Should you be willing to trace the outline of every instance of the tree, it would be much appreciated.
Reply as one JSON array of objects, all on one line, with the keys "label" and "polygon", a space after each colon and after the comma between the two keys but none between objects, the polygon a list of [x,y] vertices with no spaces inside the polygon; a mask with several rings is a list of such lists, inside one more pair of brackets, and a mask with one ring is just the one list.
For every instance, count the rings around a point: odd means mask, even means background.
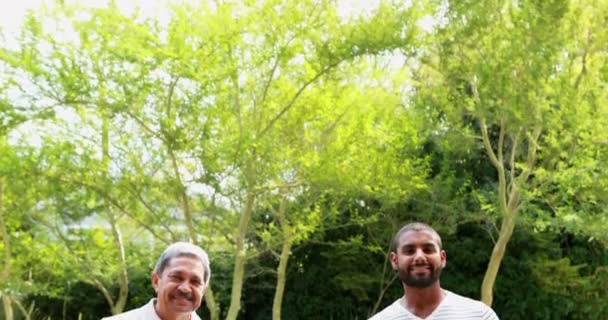
[{"label": "tree", "polygon": [[[574,1],[554,1],[550,3],[521,2],[489,3],[448,2],[444,7],[446,11],[437,18],[444,24],[437,27],[437,41],[433,46],[433,53],[424,58],[425,66],[420,69],[420,84],[418,90],[424,108],[438,107],[441,111],[437,124],[449,130],[453,128],[464,133],[459,139],[469,140],[477,132],[479,151],[483,152],[496,171],[496,192],[492,198],[483,200],[482,206],[500,222],[499,232],[482,285],[482,301],[491,306],[494,283],[509,241],[522,213],[528,213],[531,201],[545,202],[554,208],[552,213],[557,219],[553,229],[565,225],[582,232],[588,224],[579,222],[593,220],[600,225],[605,224],[605,216],[584,210],[569,214],[553,198],[569,191],[556,181],[571,180],[573,176],[564,177],[567,171],[585,171],[604,147],[596,142],[604,139],[599,124],[607,120],[600,103],[606,97],[595,95],[606,82],[600,77],[588,76],[602,71],[606,41],[593,41],[604,37],[597,24],[606,8],[604,4],[596,3],[596,7]],[[605,174],[598,170],[592,170],[599,179],[605,179]],[[537,224],[547,226],[547,220],[538,220]],[[580,19],[581,13],[591,19]],[[583,192],[582,185],[578,185],[579,191]]]},{"label": "tree", "polygon": [[[311,111],[306,117],[313,117],[321,111],[300,102],[314,87],[346,80],[338,68],[358,56],[373,55],[411,43],[414,29],[403,26],[417,15],[415,7],[393,7],[383,4],[371,18],[355,21],[342,21],[332,3],[268,1],[258,6],[225,3],[212,7],[206,4],[172,7],[172,18],[167,24],[125,15],[113,4],[101,9],[85,9],[63,5],[38,18],[29,16],[21,40],[21,49],[2,51],[2,59],[14,72],[13,82],[18,83],[22,74],[35,90],[28,96],[34,104],[55,111],[74,110],[83,122],[74,124],[60,123],[65,128],[71,126],[84,138],[69,144],[76,154],[82,148],[87,156],[102,149],[99,157],[88,156],[96,174],[84,172],[85,181],[71,181],[101,200],[104,214],[111,226],[115,226],[115,210],[147,230],[162,241],[186,236],[198,244],[204,240],[213,249],[225,250],[231,247],[235,259],[228,319],[235,319],[240,309],[242,283],[248,256],[247,235],[261,193],[284,173],[284,168],[274,165],[276,149],[274,143],[282,133],[276,129],[286,123],[284,130],[305,126],[306,118],[286,116],[300,108]],[[62,41],[44,29],[42,21],[53,24],[78,41]],[[220,307],[211,290],[206,300],[213,319],[219,319]],[[213,225],[236,232],[227,238],[220,231],[201,237],[197,230],[217,230]],[[379,26],[389,33],[379,34],[371,31]],[[134,195],[137,202],[125,201],[126,194]],[[71,25],[58,24],[64,17]],[[211,211],[223,211],[225,215],[214,215]],[[185,227],[177,233],[172,226]],[[121,241],[113,232],[116,243]]]},{"label": "tree", "polygon": [[35,211],[39,200],[37,187],[38,179],[35,173],[36,162],[33,150],[22,149],[8,144],[5,137],[0,137],[0,233],[2,241],[0,245],[2,266],[0,294],[2,298],[5,319],[14,319],[14,305],[18,308],[25,318],[30,319],[31,315],[34,310],[35,304],[26,304],[25,297],[34,292],[42,294],[56,295],[62,292],[52,287],[42,279],[61,277],[61,270],[53,270],[58,260],[54,253],[53,246],[47,234],[30,219],[31,212]]}]

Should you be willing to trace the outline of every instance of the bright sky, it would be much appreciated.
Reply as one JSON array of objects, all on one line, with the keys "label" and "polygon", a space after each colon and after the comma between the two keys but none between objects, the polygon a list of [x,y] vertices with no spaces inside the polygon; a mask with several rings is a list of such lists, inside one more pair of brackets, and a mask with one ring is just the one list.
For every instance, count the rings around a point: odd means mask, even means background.
[{"label": "bright sky", "polygon": [[[56,0],[21,0],[17,1],[11,0],[0,0],[0,28],[6,32],[13,33],[17,31],[21,25],[27,10],[40,8],[44,4],[50,5],[58,1]],[[182,2],[186,0],[116,0],[117,5],[127,12],[136,7],[140,7],[143,15],[150,16],[157,16],[162,14],[161,10],[163,3]],[[341,12],[345,15],[356,13],[365,12],[370,8],[375,6],[379,0],[339,0],[338,3]],[[95,6],[103,6],[108,3],[108,0],[63,0],[67,3],[78,3]]]},{"label": "bright sky", "polygon": [[21,23],[26,10],[37,7],[42,1],[38,0],[27,0],[15,1],[5,0],[0,2],[0,27],[3,29],[11,32],[15,30],[19,27]]},{"label": "bright sky", "polygon": [[[51,5],[58,0],[21,0],[17,1],[9,0],[0,0],[0,28],[6,32],[13,33],[19,30],[25,16],[27,10],[34,10],[39,8],[44,5]],[[169,0],[117,0],[116,2],[120,8],[127,12],[131,11],[136,7],[141,7],[143,15],[150,16],[159,15],[162,4],[168,2],[178,2]],[[109,0],[64,0],[65,3],[80,3],[89,6],[96,6],[101,7],[107,4]]]}]

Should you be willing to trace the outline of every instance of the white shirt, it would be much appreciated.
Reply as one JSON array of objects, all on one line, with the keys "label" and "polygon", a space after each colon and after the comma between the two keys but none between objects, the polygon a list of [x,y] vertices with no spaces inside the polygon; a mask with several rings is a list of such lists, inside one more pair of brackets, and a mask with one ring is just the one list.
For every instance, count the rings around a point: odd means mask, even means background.
[{"label": "white shirt", "polygon": [[[154,306],[157,299],[151,299],[147,304],[137,309],[130,310],[130,311],[113,316],[101,319],[104,320],[162,320],[156,312]],[[191,320],[200,320],[196,312],[192,312],[191,316]]]},{"label": "white shirt", "polygon": [[434,311],[427,318],[421,318],[408,311],[404,305],[403,296],[368,320],[460,320],[500,320],[491,308],[479,301],[475,300],[444,290],[446,294],[444,298]]}]

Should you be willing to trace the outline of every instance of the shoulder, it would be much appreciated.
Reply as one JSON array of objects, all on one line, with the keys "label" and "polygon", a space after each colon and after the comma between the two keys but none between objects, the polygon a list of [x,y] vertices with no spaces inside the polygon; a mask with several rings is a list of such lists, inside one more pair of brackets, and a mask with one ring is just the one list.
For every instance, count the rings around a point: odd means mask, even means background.
[{"label": "shoulder", "polygon": [[466,314],[471,317],[475,317],[476,319],[487,320],[497,320],[499,319],[493,310],[487,305],[480,301],[469,298],[446,290],[447,294],[446,298],[446,306],[453,310],[455,313],[457,309],[458,312]]},{"label": "shoulder", "polygon": [[116,315],[110,317],[102,318],[102,320],[125,320],[138,319],[137,317],[139,316],[141,312],[140,313],[139,309],[135,309],[133,310]]},{"label": "shoulder", "polygon": [[139,320],[143,314],[141,310],[140,311],[141,307],[137,309],[132,310],[120,314],[105,318],[102,318],[102,320]]},{"label": "shoulder", "polygon": [[[102,320],[159,320],[159,319],[154,309],[154,298],[149,303],[139,308],[135,309],[116,315],[110,317],[102,318]],[[201,320],[199,316],[193,311],[191,320]]]},{"label": "shoulder", "polygon": [[401,297],[381,311],[377,313],[372,317],[368,320],[397,320],[404,319],[405,311],[403,307],[400,302]]}]

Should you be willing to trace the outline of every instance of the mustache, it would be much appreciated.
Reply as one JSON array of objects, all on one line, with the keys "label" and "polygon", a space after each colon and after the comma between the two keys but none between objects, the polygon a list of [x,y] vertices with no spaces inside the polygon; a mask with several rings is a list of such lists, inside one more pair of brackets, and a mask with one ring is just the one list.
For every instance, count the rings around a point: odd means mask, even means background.
[{"label": "mustache", "polygon": [[194,300],[194,296],[192,293],[180,291],[178,290],[173,296],[177,298],[184,298],[188,300],[192,301]]}]

